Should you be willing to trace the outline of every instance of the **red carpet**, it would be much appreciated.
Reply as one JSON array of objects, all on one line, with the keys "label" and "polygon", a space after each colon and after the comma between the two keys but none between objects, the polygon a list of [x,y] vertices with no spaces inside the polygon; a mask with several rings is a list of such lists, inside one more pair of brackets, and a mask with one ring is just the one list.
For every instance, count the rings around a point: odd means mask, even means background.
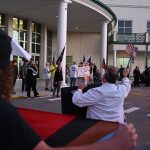
[{"label": "red carpet", "polygon": [[65,115],[54,113],[47,112],[34,110],[22,108],[18,108],[18,110],[21,115],[32,128],[44,139],[48,138],[50,136],[56,132],[57,130],[61,128],[69,122],[73,120],[77,117],[76,116],[70,115]]}]

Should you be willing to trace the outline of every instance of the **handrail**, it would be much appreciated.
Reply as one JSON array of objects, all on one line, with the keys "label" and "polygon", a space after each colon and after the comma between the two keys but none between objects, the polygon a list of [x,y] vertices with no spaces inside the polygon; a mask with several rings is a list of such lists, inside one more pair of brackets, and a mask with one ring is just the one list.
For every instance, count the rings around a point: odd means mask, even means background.
[{"label": "handrail", "polygon": [[114,39],[114,35],[112,35],[108,38],[110,39],[109,42],[110,43],[119,43],[117,44],[122,43],[123,44],[128,43],[141,44],[145,44],[146,42],[146,38],[145,33],[118,33],[117,32],[115,40],[116,39],[115,41]]}]

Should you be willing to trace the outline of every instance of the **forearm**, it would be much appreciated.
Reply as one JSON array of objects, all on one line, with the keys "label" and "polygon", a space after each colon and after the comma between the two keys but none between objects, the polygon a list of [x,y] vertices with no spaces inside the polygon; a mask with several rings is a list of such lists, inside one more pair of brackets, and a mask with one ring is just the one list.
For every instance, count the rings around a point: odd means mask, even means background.
[{"label": "forearm", "polygon": [[66,147],[56,148],[52,150],[115,150],[113,149],[118,150],[126,150],[118,143],[117,139],[112,139],[110,140],[105,141],[101,142],[98,142],[93,144],[81,146],[71,147]]},{"label": "forearm", "polygon": [[72,147],[66,147],[54,148],[50,147],[43,141],[39,142],[35,148],[33,149],[36,150],[115,150],[133,150],[136,145],[136,141],[138,136],[135,129],[133,124],[129,124],[126,126],[121,124],[116,132],[115,136],[109,140],[97,142],[92,144],[80,146]]},{"label": "forearm", "polygon": [[83,100],[81,98],[82,90],[78,89],[78,91],[77,91],[73,94],[72,101],[74,104],[80,107],[82,107],[80,105],[82,104],[79,104],[83,102]]},{"label": "forearm", "polygon": [[122,81],[124,86],[126,86],[126,88],[130,90],[131,88],[131,81],[126,77],[124,77]]},{"label": "forearm", "polygon": [[120,144],[125,141],[119,142],[120,140],[116,138],[112,138],[112,139],[106,141],[94,143],[95,144],[86,145],[82,146],[68,147],[63,147],[53,148],[48,146],[45,142],[41,141],[34,149],[35,150],[115,150],[113,149],[118,150],[131,150],[134,148],[129,148],[128,146],[124,146],[127,144],[128,145],[127,143],[124,143],[124,145]]}]

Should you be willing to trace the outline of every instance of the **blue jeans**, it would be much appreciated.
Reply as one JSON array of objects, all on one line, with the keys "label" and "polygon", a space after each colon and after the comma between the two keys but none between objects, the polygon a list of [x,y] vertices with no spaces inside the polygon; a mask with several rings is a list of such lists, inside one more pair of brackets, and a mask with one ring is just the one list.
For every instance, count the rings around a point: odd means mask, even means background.
[{"label": "blue jeans", "polygon": [[70,84],[71,88],[72,86],[76,86],[76,82],[77,78],[72,78],[71,76],[70,80]]}]

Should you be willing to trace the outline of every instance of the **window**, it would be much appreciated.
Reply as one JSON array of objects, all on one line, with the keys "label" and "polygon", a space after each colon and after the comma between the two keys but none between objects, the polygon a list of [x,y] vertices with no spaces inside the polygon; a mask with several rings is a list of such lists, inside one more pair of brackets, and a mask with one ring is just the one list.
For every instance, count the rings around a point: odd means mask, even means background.
[{"label": "window", "polygon": [[118,33],[132,33],[132,21],[128,20],[118,20]]},{"label": "window", "polygon": [[40,46],[41,38],[41,25],[37,23],[33,22],[32,23],[32,53],[35,53],[40,54],[41,44]]},{"label": "window", "polygon": [[70,67],[72,65],[73,61],[73,56],[66,56],[66,63],[67,67]]},{"label": "window", "polygon": [[4,30],[5,22],[5,15],[0,14],[0,28]]},{"label": "window", "polygon": [[[19,18],[14,17],[13,20],[13,39],[15,39],[20,45],[22,47],[26,50],[27,50],[27,20]],[[18,63],[18,69],[19,69],[23,62],[23,61],[22,57],[17,56],[13,56],[13,59],[16,59]]]},{"label": "window", "polygon": [[52,62],[52,31],[48,30],[47,31],[47,62]]},{"label": "window", "polygon": [[147,67],[150,67],[150,59],[148,57],[147,63]]},{"label": "window", "polygon": [[13,38],[17,40],[22,47],[26,50],[27,48],[27,20],[19,19],[21,18],[15,18],[14,16],[13,21]]},{"label": "window", "polygon": [[117,58],[117,66],[119,69],[121,64],[125,69],[127,67],[129,60],[129,58]]},{"label": "window", "polygon": [[149,32],[150,34],[150,21],[147,21],[147,32]]}]

